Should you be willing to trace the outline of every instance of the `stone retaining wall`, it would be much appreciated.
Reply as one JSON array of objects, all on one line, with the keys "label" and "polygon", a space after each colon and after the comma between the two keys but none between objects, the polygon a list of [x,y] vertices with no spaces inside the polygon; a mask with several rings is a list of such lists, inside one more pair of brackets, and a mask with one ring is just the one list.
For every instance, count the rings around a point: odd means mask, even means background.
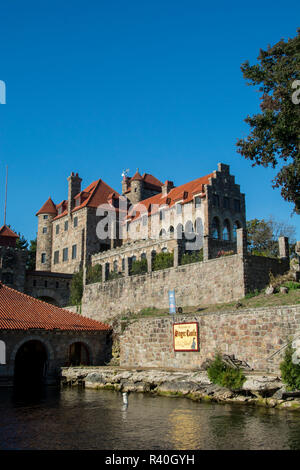
[{"label": "stone retaining wall", "polygon": [[[120,365],[126,367],[144,367],[201,368],[206,359],[213,357],[217,349],[224,354],[233,355],[238,359],[247,362],[252,369],[278,373],[284,350],[280,351],[289,338],[300,334],[300,305],[251,309],[240,311],[223,312],[175,317],[161,317],[132,321],[124,331],[120,339]],[[199,352],[173,352],[173,323],[197,322],[199,327],[199,340],[200,348]]]}]

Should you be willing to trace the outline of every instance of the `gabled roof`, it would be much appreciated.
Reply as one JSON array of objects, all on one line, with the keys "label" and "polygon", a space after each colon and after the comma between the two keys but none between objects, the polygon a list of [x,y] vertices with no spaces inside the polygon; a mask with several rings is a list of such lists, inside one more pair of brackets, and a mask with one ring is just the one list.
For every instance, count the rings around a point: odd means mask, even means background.
[{"label": "gabled roof", "polygon": [[[204,185],[209,184],[209,178],[211,178],[215,175],[212,173],[210,174],[174,188],[169,191],[167,195],[160,193],[149,198],[141,201],[136,205],[132,207],[131,211],[129,213],[129,219],[131,213],[135,214],[130,220],[135,220],[144,214],[153,215],[159,210],[157,206],[163,206],[165,205],[171,207],[177,202],[182,201],[183,204],[191,202],[196,194],[203,195],[204,197]],[[139,208],[137,207],[141,205],[145,206],[146,211],[144,213],[140,212]]]},{"label": "gabled roof", "polygon": [[19,236],[6,225],[3,225],[0,229],[0,237],[17,238],[19,238]]},{"label": "gabled roof", "polygon": [[112,328],[108,325],[88,318],[34,298],[15,290],[5,285],[0,282],[0,330],[24,330],[33,329],[75,331],[80,331],[84,330],[93,331],[107,331]]},{"label": "gabled roof", "polygon": [[57,210],[55,205],[52,200],[50,196],[49,198],[41,208],[36,214],[36,215],[45,214],[57,214]]},{"label": "gabled roof", "polygon": [[[109,204],[109,197],[113,192],[116,198],[120,197],[119,193],[106,184],[103,180],[99,179],[100,180],[95,181],[82,191],[73,198],[76,200],[80,199],[80,204],[73,208],[72,213],[84,207],[92,207],[97,208],[100,204]],[[66,215],[68,212],[68,201],[64,201],[55,207],[59,208],[62,204],[64,208],[63,212],[55,217],[54,221],[55,220]]]}]

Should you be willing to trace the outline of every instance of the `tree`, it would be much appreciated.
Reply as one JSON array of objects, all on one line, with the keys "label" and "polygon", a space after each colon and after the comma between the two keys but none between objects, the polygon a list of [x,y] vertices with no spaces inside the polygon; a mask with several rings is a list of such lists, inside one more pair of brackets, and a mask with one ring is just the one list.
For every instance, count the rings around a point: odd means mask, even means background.
[{"label": "tree", "polygon": [[70,287],[70,301],[71,305],[80,305],[83,293],[83,271],[82,269],[73,275]]},{"label": "tree", "polygon": [[279,168],[279,171],[273,180],[273,188],[281,188],[281,195],[287,201],[294,203],[295,212],[300,213],[300,100],[296,99],[300,90],[294,89],[300,86],[300,77],[299,73],[300,67],[300,27],[297,36],[286,41],[282,39],[276,44],[265,51],[261,49],[258,58],[258,64],[250,65],[248,61],[242,64],[241,69],[245,79],[249,81],[247,85],[258,86],[261,94],[261,102],[260,106],[262,113],[246,117],[245,122],[250,125],[251,131],[248,137],[237,141],[238,152],[244,157],[254,162],[252,166],[261,165],[265,167]]},{"label": "tree", "polygon": [[36,252],[37,244],[37,240],[35,237],[35,239],[30,241],[30,245],[29,245],[27,261],[26,268],[29,271],[34,271],[36,266]]},{"label": "tree", "polygon": [[248,246],[252,254],[262,255],[272,257],[277,257],[279,253],[278,248],[278,237],[283,236],[288,236],[292,252],[295,241],[296,231],[294,226],[282,221],[276,221],[274,217],[270,216],[268,220],[262,219],[253,219],[247,222],[247,234]]}]

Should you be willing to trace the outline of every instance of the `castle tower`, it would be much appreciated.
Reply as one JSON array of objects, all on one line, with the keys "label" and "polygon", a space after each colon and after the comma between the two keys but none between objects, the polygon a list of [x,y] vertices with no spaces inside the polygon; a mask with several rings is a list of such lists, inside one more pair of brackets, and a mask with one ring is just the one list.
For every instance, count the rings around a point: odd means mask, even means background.
[{"label": "castle tower", "polygon": [[37,248],[36,253],[36,271],[51,271],[52,251],[52,224],[53,218],[57,215],[57,211],[55,205],[50,197],[37,213],[38,221]]},{"label": "castle tower", "polygon": [[82,180],[79,176],[78,173],[74,174],[73,171],[70,176],[67,178],[68,182],[68,215],[70,216],[71,212],[74,207],[74,198],[77,194],[81,192],[81,184]]},{"label": "castle tower", "polygon": [[138,170],[135,174],[131,179],[131,192],[129,197],[132,204],[136,204],[142,200],[143,198],[143,179]]}]

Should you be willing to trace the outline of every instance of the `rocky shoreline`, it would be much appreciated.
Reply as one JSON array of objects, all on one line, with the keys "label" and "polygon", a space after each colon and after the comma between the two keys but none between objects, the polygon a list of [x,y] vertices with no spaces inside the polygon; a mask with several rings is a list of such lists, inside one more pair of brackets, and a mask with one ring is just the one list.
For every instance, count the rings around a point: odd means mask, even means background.
[{"label": "rocky shoreline", "polygon": [[162,396],[175,397],[183,397],[197,401],[202,401],[224,403],[236,403],[263,406],[271,408],[295,410],[300,411],[300,392],[288,392],[278,376],[256,372],[246,373],[246,379],[241,390],[232,391],[211,383],[205,371],[193,370],[186,371],[137,368],[127,369],[119,367],[70,367],[61,369],[61,386],[83,386],[90,389],[100,389],[124,392],[150,393]]}]

